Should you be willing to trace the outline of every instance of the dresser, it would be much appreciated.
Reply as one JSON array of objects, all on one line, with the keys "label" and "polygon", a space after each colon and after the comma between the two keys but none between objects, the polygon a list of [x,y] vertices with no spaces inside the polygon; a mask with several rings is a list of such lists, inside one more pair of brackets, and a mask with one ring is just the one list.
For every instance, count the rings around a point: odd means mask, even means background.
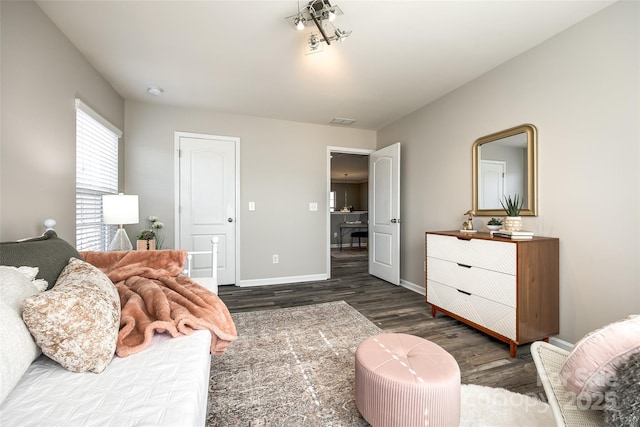
[{"label": "dresser", "polygon": [[540,340],[548,341],[549,336],[559,334],[559,242],[558,238],[534,237],[529,240],[517,240],[495,237],[488,233],[464,233],[456,231],[426,232],[425,239],[426,269],[426,302],[431,305],[431,313],[434,318],[437,312],[441,312],[509,344],[511,357],[516,357],[517,345]]}]

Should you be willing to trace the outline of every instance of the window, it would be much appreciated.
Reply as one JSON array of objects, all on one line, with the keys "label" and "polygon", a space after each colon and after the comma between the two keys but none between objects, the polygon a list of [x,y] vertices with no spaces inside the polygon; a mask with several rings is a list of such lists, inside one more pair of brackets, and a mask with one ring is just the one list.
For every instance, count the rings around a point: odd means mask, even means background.
[{"label": "window", "polygon": [[103,225],[102,204],[102,194],[118,194],[118,140],[123,133],[108,122],[80,100],[76,98],[76,247],[78,251],[89,250],[106,250],[117,230],[117,225]]},{"label": "window", "polygon": [[330,193],[329,200],[329,208],[330,212],[334,212],[335,211],[336,203],[336,193],[335,191],[331,191]]}]

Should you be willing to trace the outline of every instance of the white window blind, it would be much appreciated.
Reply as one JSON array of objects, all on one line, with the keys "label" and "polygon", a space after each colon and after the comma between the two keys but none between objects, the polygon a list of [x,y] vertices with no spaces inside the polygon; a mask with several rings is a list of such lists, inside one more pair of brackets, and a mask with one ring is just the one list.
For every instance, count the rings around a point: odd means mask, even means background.
[{"label": "white window blind", "polygon": [[123,133],[108,122],[80,100],[76,98],[76,247],[78,251],[87,250],[107,250],[109,245],[117,229],[117,225],[103,225],[102,202],[102,194],[118,194],[118,140]]}]

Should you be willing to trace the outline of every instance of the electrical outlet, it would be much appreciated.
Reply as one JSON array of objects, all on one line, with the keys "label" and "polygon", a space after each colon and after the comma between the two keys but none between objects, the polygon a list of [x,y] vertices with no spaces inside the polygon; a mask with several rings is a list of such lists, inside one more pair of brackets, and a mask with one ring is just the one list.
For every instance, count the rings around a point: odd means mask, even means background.
[{"label": "electrical outlet", "polygon": [[336,232],[333,233],[333,237],[335,240],[338,236],[338,233]]},{"label": "electrical outlet", "polygon": [[255,211],[255,202],[249,202],[249,211]]},{"label": "electrical outlet", "polygon": [[273,257],[273,262],[274,264],[278,264],[279,262],[279,256],[276,254],[274,254]]},{"label": "electrical outlet", "polygon": [[318,204],[315,202],[310,202],[309,205],[309,210],[312,211],[317,211],[318,209]]}]

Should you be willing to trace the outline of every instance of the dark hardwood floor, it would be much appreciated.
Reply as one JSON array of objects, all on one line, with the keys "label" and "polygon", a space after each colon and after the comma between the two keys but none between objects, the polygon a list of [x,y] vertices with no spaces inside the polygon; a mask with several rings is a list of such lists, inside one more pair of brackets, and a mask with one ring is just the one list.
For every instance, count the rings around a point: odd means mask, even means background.
[{"label": "dark hardwood floor", "polygon": [[[439,313],[435,318],[431,317],[430,306],[426,304],[424,296],[398,286],[393,285],[369,275],[366,250],[362,250],[353,256],[337,259],[332,256],[332,278],[327,281],[253,287],[220,286],[219,295],[232,313],[237,312],[273,309],[343,300],[349,304],[386,332],[402,332],[422,337],[438,344],[454,356],[460,366],[463,384],[475,384],[503,388],[516,392],[534,396],[546,402],[543,388],[539,383],[528,345],[519,346],[516,359],[509,356],[509,345],[497,340],[462,323]],[[343,256],[349,255],[349,250],[345,250]]]}]

